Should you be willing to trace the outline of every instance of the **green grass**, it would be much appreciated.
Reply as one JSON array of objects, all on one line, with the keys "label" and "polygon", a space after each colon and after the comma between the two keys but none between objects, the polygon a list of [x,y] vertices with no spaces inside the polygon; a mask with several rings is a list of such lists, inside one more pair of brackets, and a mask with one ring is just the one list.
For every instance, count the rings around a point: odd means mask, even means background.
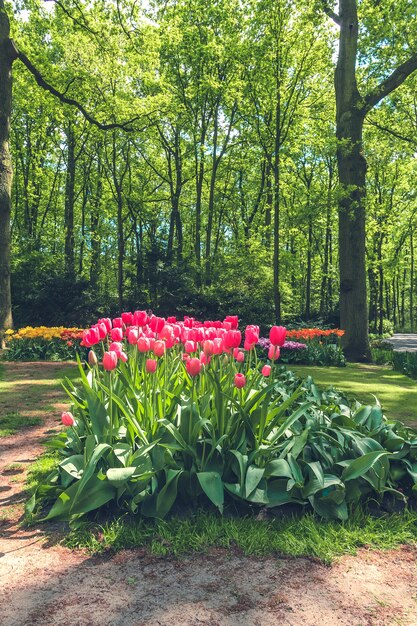
[{"label": "green grass", "polygon": [[33,427],[39,425],[42,421],[42,419],[37,417],[28,417],[21,415],[18,413],[11,413],[1,416],[0,417],[0,437],[7,437],[15,434],[19,431],[23,429]]},{"label": "green grass", "polygon": [[47,452],[36,459],[36,461],[29,466],[26,480],[26,484],[28,492],[32,493],[36,487],[44,483],[49,474],[53,471],[58,464],[61,457],[59,455],[57,451]]},{"label": "green grass", "polygon": [[367,404],[374,402],[373,394],[378,398],[388,419],[397,419],[417,426],[417,383],[404,375],[389,368],[390,367],[368,364],[359,364],[353,363],[344,368],[332,367],[306,366],[288,365],[288,369],[294,371],[298,376],[303,377],[311,376],[318,385],[326,388],[330,386],[353,395],[360,401]]},{"label": "green grass", "polygon": [[151,521],[140,519],[121,518],[101,525],[86,525],[69,533],[64,540],[65,545],[71,549],[82,548],[94,553],[144,547],[152,554],[160,556],[179,556],[194,553],[203,553],[213,548],[237,549],[245,555],[267,556],[276,554],[297,557],[305,556],[316,557],[326,563],[331,563],[335,557],[345,554],[355,554],[358,548],[366,546],[375,549],[390,549],[401,544],[415,544],[417,534],[417,512],[407,512],[400,514],[392,514],[376,518],[357,510],[347,522],[324,521],[311,514],[301,516],[268,520],[257,520],[252,517],[229,518],[202,511],[187,519],[173,518],[167,521]]}]

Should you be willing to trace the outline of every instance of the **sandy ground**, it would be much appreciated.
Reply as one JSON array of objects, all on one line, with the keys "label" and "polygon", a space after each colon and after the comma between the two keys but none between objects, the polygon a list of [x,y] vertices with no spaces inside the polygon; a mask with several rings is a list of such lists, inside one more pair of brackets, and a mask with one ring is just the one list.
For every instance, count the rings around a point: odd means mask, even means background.
[{"label": "sandy ground", "polygon": [[[128,551],[113,555],[92,557],[80,551],[71,551],[59,545],[60,529],[48,526],[48,537],[43,526],[23,531],[18,525],[23,503],[22,484],[25,473],[6,470],[11,463],[28,464],[42,451],[41,443],[50,427],[56,427],[56,412],[64,398],[59,390],[56,397],[49,397],[50,406],[43,425],[0,441],[0,504],[4,514],[0,519],[0,626],[276,626],[280,625],[303,626],[417,626],[417,549],[408,547],[388,552],[360,551],[356,557],[342,557],[331,568],[310,559],[264,558],[245,557],[216,549],[208,554],[177,559],[152,557],[144,550]],[[24,380],[24,368],[7,366],[7,379],[20,375]],[[37,365],[46,378],[48,364]],[[0,397],[0,412],[4,408]],[[16,397],[16,410],[20,400]]]}]

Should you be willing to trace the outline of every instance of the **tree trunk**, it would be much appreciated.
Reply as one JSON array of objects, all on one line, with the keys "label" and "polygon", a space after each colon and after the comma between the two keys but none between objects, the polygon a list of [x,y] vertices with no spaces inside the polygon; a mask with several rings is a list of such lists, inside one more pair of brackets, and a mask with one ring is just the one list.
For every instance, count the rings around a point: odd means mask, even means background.
[{"label": "tree trunk", "polygon": [[340,281],[340,319],[341,327],[345,332],[343,343],[346,356],[349,360],[367,361],[371,358],[368,334],[368,319],[365,253],[365,180],[367,167],[362,144],[363,124],[365,115],[356,82],[355,68],[357,51],[358,27],[356,0],[340,0],[340,30],[339,53],[335,76],[336,108],[336,133],[338,142],[337,157],[340,188],[339,198],[339,259]]},{"label": "tree trunk", "polygon": [[12,104],[12,64],[16,57],[15,51],[12,42],[9,37],[10,31],[9,19],[5,11],[4,1],[0,0],[0,346],[4,347],[4,332],[13,326],[11,302],[10,265],[11,232],[10,228],[11,212],[11,195],[13,172],[9,144],[11,108]]},{"label": "tree trunk", "polygon": [[69,279],[75,280],[75,253],[74,248],[75,244],[74,235],[74,215],[75,193],[75,170],[76,166],[75,151],[75,139],[73,127],[70,122],[66,131],[67,143],[67,165],[65,191],[65,268]]}]

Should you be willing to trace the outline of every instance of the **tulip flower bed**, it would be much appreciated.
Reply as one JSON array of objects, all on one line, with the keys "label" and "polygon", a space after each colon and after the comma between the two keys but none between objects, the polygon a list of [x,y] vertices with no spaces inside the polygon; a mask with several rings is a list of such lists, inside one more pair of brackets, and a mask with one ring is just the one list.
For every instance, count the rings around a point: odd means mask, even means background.
[{"label": "tulip flower bed", "polygon": [[[280,359],[282,363],[291,364],[330,366],[345,367],[346,361],[340,343],[340,337],[344,335],[344,331],[337,329],[320,329],[315,328],[311,329],[288,330],[286,336],[288,340],[284,344],[281,349]],[[262,355],[262,351],[268,351],[270,346],[270,342],[268,338],[260,338],[258,344],[261,350],[259,355]]]},{"label": "tulip flower bed", "polygon": [[54,327],[27,327],[20,329],[16,332],[11,330],[6,331],[6,337],[8,350],[5,356],[9,361],[36,361],[40,360],[53,361],[75,360],[77,354],[80,350],[80,345],[83,334],[83,329],[76,328]]},{"label": "tulip flower bed", "polygon": [[[164,319],[139,311],[113,320],[104,319],[83,333],[82,343],[91,349],[87,372],[79,362],[81,384],[76,387],[68,380],[65,387],[72,401],[72,409],[61,416],[67,429],[53,443],[63,455],[59,466],[35,492],[26,507],[29,513],[52,505],[43,519],[69,520],[74,523],[92,512],[121,510],[147,517],[162,518],[175,509],[204,504],[222,511],[228,502],[243,507],[277,507],[289,504],[312,509],[322,517],[346,519],[352,506],[367,499],[397,498],[403,502],[413,494],[417,476],[417,433],[398,422],[387,422],[379,405],[363,406],[333,391],[320,392],[311,380],[302,382],[276,363],[287,335],[284,327],[272,327],[269,339],[268,362],[258,362],[255,347],[259,339],[259,327],[248,325],[242,338],[236,317],[228,317],[222,322],[197,322],[190,317],[179,323],[175,318]],[[103,357],[99,360],[94,349],[103,345]]]}]

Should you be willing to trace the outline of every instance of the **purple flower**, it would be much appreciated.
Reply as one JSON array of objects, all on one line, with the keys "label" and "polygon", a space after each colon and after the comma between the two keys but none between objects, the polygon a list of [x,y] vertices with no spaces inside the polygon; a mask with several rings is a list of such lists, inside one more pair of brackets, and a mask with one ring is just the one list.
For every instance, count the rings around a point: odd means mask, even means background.
[{"label": "purple flower", "polygon": [[[303,343],[291,341],[286,341],[281,349],[283,349],[295,351],[299,350],[299,351],[307,349],[307,345]],[[269,338],[261,337],[258,342],[259,346],[267,351],[268,351],[271,344]]]}]

